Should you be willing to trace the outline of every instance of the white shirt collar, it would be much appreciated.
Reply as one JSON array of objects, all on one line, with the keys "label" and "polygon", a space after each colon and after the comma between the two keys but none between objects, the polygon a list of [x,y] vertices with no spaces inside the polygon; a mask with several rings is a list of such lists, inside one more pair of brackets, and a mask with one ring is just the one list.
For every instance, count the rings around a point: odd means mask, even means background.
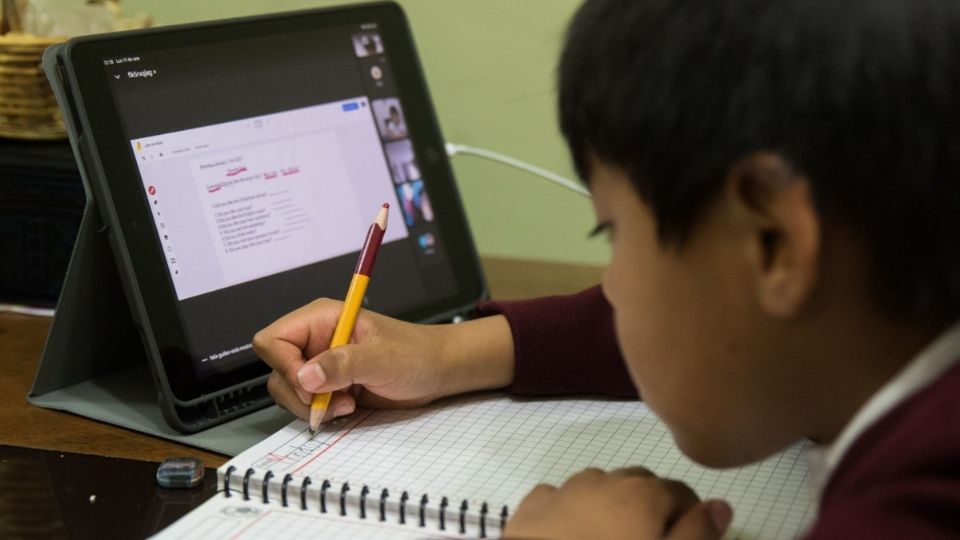
[{"label": "white shirt collar", "polygon": [[932,382],[960,360],[960,322],[957,322],[923,349],[890,380],[883,386],[860,408],[831,445],[808,445],[807,452],[811,466],[811,486],[818,501],[828,480],[845,453],[859,436],[884,415],[917,391]]}]

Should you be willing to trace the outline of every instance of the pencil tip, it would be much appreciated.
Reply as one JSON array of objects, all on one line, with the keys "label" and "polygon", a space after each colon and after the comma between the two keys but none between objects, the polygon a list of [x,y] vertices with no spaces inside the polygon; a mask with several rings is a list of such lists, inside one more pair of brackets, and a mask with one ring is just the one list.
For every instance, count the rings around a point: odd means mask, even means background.
[{"label": "pencil tip", "polygon": [[389,212],[389,203],[384,203],[381,208],[375,220],[376,225],[378,225],[382,230],[386,230]]},{"label": "pencil tip", "polygon": [[309,418],[308,426],[311,436],[312,437],[319,429],[320,424],[322,419],[325,412],[325,408],[311,407]]}]

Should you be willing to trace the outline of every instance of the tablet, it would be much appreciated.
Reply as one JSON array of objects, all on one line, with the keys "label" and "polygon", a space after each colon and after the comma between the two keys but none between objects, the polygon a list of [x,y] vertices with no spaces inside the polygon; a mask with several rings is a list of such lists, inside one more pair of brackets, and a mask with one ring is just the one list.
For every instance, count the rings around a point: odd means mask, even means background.
[{"label": "tablet", "polygon": [[367,229],[383,202],[390,203],[389,223],[364,307],[410,321],[446,321],[469,310],[487,291],[407,23],[399,5],[376,3],[76,38],[48,52],[57,62],[53,78],[88,192],[100,209],[126,295],[159,388],[164,416],[170,425],[186,433],[199,430],[273,402],[263,388],[269,369],[251,350],[252,335],[280,316],[319,297],[344,298]]}]

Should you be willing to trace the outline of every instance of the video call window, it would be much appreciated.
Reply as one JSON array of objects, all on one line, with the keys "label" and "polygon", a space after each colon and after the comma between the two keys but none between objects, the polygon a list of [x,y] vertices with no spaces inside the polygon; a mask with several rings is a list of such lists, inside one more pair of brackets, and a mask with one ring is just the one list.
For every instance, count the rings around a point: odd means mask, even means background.
[{"label": "video call window", "polygon": [[399,99],[395,98],[388,98],[375,100],[371,103],[381,137],[386,141],[396,141],[407,137],[407,129]]},{"label": "video call window", "polygon": [[384,53],[384,48],[379,33],[372,32],[353,34],[353,43],[356,56],[362,58]]},{"label": "video call window", "polygon": [[385,146],[389,165],[393,179],[396,184],[400,184],[421,179],[421,173],[416,161],[412,144],[409,139],[389,143]]},{"label": "video call window", "polygon": [[411,227],[431,222],[433,219],[433,211],[428,197],[424,189],[424,184],[422,180],[416,180],[416,181],[403,183],[396,188],[407,227]]}]

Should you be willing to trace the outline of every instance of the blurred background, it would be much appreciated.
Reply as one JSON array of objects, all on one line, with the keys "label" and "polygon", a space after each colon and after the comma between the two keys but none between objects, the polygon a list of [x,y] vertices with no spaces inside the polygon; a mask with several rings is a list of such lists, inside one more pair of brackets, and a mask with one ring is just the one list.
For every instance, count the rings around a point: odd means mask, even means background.
[{"label": "blurred background", "polygon": [[[566,25],[581,0],[399,0],[409,19],[444,136],[450,141],[484,148],[507,154],[574,179],[574,173],[555,119],[555,69]],[[452,162],[480,255],[595,264],[605,263],[608,251],[603,239],[586,240],[586,234],[594,224],[589,200],[531,175],[471,156],[456,156]],[[166,0],[122,0],[123,10],[127,17],[149,12],[156,26],[349,3],[341,0],[206,0],[194,2],[173,2]]]},{"label": "blurred background", "polygon": [[[79,223],[83,194],[73,157],[65,140],[58,111],[38,62],[44,47],[62,38],[35,37],[93,33],[113,29],[176,24],[353,3],[347,0],[205,0],[197,2],[173,2],[165,0],[0,0],[0,177],[0,250],[5,254],[0,269],[0,301],[54,304]],[[410,22],[443,133],[447,141],[502,153],[569,178],[575,177],[555,119],[555,70],[566,26],[581,0],[398,0]],[[528,173],[470,155],[457,155],[451,161],[478,249],[482,257],[599,265],[605,263],[610,249],[602,239],[587,240],[586,234],[595,225],[589,199]]]},{"label": "blurred background", "polygon": [[[554,73],[566,25],[581,0],[399,0],[408,16],[444,136],[448,141],[485,148],[507,154],[574,179],[574,173],[556,122]],[[603,239],[587,240],[586,235],[594,224],[589,200],[529,174],[471,156],[453,157],[453,166],[480,255],[595,264],[605,263],[608,251]],[[349,3],[342,0],[207,0],[200,2],[172,2],[165,0],[123,0],[124,14],[150,13],[156,25],[173,24]]]}]

